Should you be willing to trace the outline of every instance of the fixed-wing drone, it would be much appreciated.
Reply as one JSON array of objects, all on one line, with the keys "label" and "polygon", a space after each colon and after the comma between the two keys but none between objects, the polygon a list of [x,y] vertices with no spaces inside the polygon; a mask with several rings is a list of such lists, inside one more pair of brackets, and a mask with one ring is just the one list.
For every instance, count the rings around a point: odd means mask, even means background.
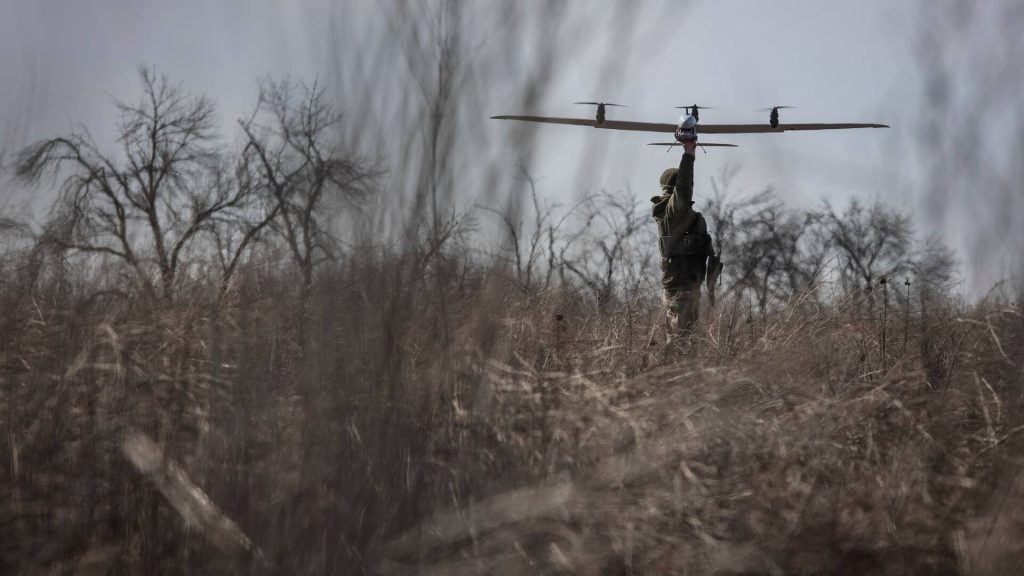
[{"label": "fixed-wing drone", "polygon": [[[675,135],[676,142],[668,143],[650,143],[656,146],[672,146],[686,140],[697,140],[697,134],[724,134],[777,133],[791,131],[824,130],[870,128],[888,128],[888,125],[873,123],[796,123],[786,124],[780,123],[779,110],[793,107],[789,106],[776,106],[762,110],[770,111],[769,122],[765,124],[699,124],[699,111],[710,108],[696,105],[676,107],[686,112],[677,124],[610,120],[606,120],[606,106],[624,106],[601,102],[577,102],[575,104],[596,105],[596,119],[515,115],[506,115],[492,116],[493,119],[586,126],[596,128],[644,132],[671,133]],[[702,146],[736,147],[730,144],[698,142]]]}]

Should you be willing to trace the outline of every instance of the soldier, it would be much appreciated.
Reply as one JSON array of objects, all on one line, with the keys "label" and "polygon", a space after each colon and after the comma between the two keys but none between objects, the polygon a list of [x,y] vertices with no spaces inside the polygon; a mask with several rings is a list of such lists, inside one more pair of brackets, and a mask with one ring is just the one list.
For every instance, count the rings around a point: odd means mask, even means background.
[{"label": "soldier", "polygon": [[710,300],[714,305],[714,286],[721,269],[721,264],[714,251],[704,218],[692,208],[693,185],[696,139],[680,139],[684,152],[678,169],[669,167],[662,174],[660,180],[662,194],[651,198],[653,215],[659,227],[663,296],[667,310],[667,340],[671,343],[675,337],[691,334],[699,314],[701,284],[707,280]]}]

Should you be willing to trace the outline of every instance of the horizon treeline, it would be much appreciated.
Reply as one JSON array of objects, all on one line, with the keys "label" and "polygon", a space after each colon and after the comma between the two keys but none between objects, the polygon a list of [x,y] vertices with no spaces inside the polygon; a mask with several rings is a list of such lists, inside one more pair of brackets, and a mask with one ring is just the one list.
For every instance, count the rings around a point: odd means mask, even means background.
[{"label": "horizon treeline", "polygon": [[[570,205],[552,202],[523,167],[518,172],[526,197],[501,209],[471,203],[446,209],[437,207],[435,191],[408,205],[390,195],[388,162],[353,150],[346,116],[322,86],[289,79],[263,78],[251,113],[237,121],[240,136],[235,142],[218,133],[213,99],[190,91],[150,68],[139,67],[141,93],[133,100],[118,100],[117,146],[108,150],[94,142],[88,126],[77,125],[67,133],[32,144],[16,154],[8,169],[18,183],[40,191],[57,190],[53,203],[39,230],[11,216],[5,217],[3,233],[9,244],[41,250],[91,272],[98,292],[133,294],[172,303],[184,287],[214,286],[222,299],[230,290],[241,266],[259,263],[296,278],[304,295],[311,289],[315,273],[331,263],[339,264],[358,251],[380,251],[396,258],[411,257],[425,264],[447,251],[484,268],[502,269],[510,284],[525,292],[556,288],[579,289],[601,308],[613,299],[658,298],[657,258],[654,228],[646,202],[626,192],[593,192]],[[879,288],[901,302],[914,284],[930,292],[950,289],[958,276],[952,252],[934,237],[918,238],[908,215],[877,200],[867,205],[855,199],[842,210],[824,202],[819,209],[799,210],[788,207],[771,186],[755,194],[739,194],[730,187],[738,167],[731,166],[710,181],[712,194],[703,209],[724,264],[721,295],[745,300],[762,314],[796,297],[825,299],[860,295],[873,308]],[[395,212],[406,225],[399,234],[380,232],[381,214]]]}]

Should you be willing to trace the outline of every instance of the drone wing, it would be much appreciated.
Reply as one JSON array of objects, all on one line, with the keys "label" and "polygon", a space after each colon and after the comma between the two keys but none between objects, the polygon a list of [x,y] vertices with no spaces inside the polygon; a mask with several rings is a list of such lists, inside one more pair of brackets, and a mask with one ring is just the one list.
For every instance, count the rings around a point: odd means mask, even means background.
[{"label": "drone wing", "polygon": [[714,134],[772,133],[776,132],[822,130],[852,129],[867,128],[889,128],[889,125],[870,123],[797,123],[793,124],[780,124],[776,129],[767,124],[697,124],[697,133]]},{"label": "drone wing", "polygon": [[[767,124],[697,124],[697,132],[707,134],[726,134],[767,133],[793,131],[875,128],[889,128],[886,124],[863,123],[798,123],[794,124],[780,124],[776,129]],[[666,133],[675,133],[677,124],[607,120],[599,124],[594,119],[509,115],[492,116],[491,119],[513,120],[543,123],[586,126],[603,129]]]},{"label": "drone wing", "polygon": [[574,118],[504,115],[491,117],[492,119],[513,120],[532,122],[587,126],[596,128],[645,132],[659,132],[674,133],[676,128],[675,124],[607,120],[599,124],[592,118],[584,119]]}]

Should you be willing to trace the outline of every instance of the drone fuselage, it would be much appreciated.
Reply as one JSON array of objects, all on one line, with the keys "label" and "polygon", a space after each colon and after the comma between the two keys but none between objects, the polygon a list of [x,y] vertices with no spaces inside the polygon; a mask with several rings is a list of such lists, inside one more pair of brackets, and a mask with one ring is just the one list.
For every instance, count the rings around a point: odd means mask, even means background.
[{"label": "drone fuselage", "polygon": [[675,132],[676,140],[681,142],[686,141],[693,141],[697,140],[697,127],[698,121],[697,117],[692,114],[680,118],[680,121]]}]

